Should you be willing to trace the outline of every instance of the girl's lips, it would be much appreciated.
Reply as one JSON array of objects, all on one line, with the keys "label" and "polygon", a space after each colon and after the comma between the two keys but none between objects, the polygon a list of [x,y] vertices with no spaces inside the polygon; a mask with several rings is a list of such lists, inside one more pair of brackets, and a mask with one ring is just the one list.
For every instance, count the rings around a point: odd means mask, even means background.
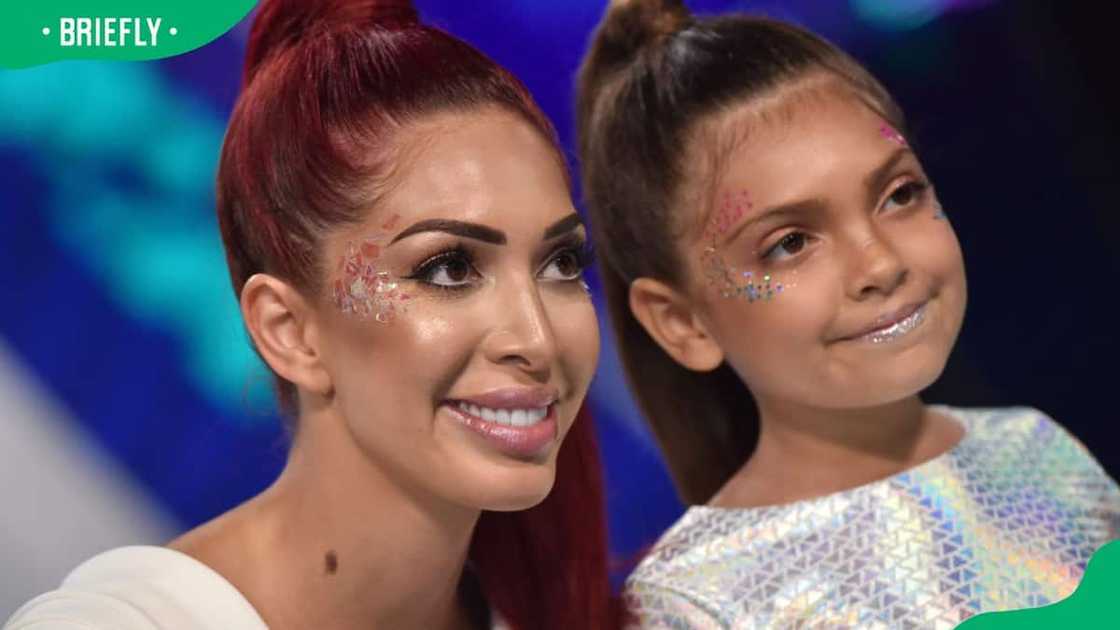
[{"label": "girl's lips", "polygon": [[555,404],[548,405],[548,411],[544,418],[528,426],[516,426],[489,421],[470,413],[453,403],[442,405],[457,420],[464,426],[482,437],[506,455],[520,459],[533,459],[542,456],[556,440],[558,431],[556,419]]},{"label": "girl's lips", "polygon": [[874,344],[882,344],[900,339],[919,327],[925,320],[926,306],[922,304],[907,316],[892,323],[884,328],[880,328],[857,338],[857,340]]},{"label": "girl's lips", "polygon": [[877,317],[875,322],[865,327],[858,332],[842,337],[841,340],[855,340],[865,338],[890,329],[902,322],[913,315],[928,304],[928,300],[920,302],[911,303]]}]

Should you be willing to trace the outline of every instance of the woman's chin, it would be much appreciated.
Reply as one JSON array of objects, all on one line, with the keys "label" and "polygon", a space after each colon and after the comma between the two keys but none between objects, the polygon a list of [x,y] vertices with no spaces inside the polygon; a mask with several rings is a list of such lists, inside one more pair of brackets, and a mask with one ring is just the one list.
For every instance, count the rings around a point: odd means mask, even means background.
[{"label": "woman's chin", "polygon": [[467,488],[466,496],[459,500],[463,503],[486,511],[514,511],[528,509],[538,504],[545,499],[552,490],[555,479],[555,466],[553,461],[533,464],[517,461],[513,466],[507,465],[489,466],[490,470],[476,477],[478,481]]}]

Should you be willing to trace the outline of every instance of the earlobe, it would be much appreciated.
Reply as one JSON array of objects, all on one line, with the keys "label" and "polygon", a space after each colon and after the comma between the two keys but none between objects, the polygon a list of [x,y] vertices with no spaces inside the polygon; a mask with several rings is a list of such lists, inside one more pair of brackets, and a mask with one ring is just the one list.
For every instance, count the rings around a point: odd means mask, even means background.
[{"label": "earlobe", "polygon": [[240,304],[243,317],[253,343],[264,360],[274,372],[300,389],[324,395],[330,394],[332,386],[330,375],[322,361],[316,325],[310,307],[300,292],[286,282],[267,274],[254,274],[245,284],[242,290]]},{"label": "earlobe", "polygon": [[658,280],[650,278],[638,278],[630,284],[629,303],[631,312],[647,332],[671,357],[685,368],[695,371],[711,371],[723,362],[724,355],[722,349],[709,333],[690,299],[672,287]]}]

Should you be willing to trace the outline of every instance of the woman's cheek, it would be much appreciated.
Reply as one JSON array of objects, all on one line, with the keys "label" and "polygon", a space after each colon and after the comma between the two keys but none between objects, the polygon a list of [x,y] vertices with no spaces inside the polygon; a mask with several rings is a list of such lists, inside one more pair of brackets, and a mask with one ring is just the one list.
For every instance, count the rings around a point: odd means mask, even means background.
[{"label": "woman's cheek", "polygon": [[597,365],[600,349],[600,341],[597,316],[590,297],[581,291],[579,295],[559,295],[545,300],[546,312],[555,335],[561,362],[569,367],[581,387],[586,388]]}]

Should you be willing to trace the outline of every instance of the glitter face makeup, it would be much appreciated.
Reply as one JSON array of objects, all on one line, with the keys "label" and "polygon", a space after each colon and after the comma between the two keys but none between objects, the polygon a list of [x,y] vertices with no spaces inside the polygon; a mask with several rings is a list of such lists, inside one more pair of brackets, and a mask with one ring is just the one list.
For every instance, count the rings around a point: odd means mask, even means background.
[{"label": "glitter face makeup", "polygon": [[[427,505],[454,506],[454,510],[523,510],[540,502],[554,486],[560,447],[576,419],[595,369],[600,345],[594,306],[580,285],[586,264],[585,231],[550,139],[520,115],[501,107],[425,113],[401,128],[399,142],[408,159],[396,165],[372,207],[345,228],[324,234],[323,292],[314,303],[321,360],[331,388],[322,401],[339,422],[309,424],[330,432],[340,429],[385,481],[406,488]],[[549,392],[545,403],[532,397],[533,391]],[[340,576],[344,550],[336,549]]]},{"label": "glitter face makeup", "polygon": [[713,246],[708,246],[702,255],[703,271],[710,284],[716,287],[722,297],[727,298],[743,297],[750,303],[760,300],[771,300],[776,293],[781,293],[786,286],[781,283],[774,282],[770,274],[764,274],[758,279],[752,271],[741,271],[725,262]]},{"label": "glitter face makeup", "polygon": [[901,146],[906,147],[908,144],[904,136],[890,125],[884,122],[879,126],[879,132],[881,136]]},{"label": "glitter face makeup", "polygon": [[384,223],[376,234],[359,241],[349,241],[346,253],[339,262],[334,288],[334,303],[342,312],[362,318],[371,317],[379,323],[390,323],[397,313],[403,311],[410,296],[399,289],[399,280],[376,264],[387,239],[389,230],[393,229],[399,219],[399,215],[394,215]]},{"label": "glitter face makeup", "polygon": [[944,211],[939,201],[936,200],[933,202],[935,211],[934,220],[947,220],[947,216]]},{"label": "glitter face makeup", "polygon": [[717,133],[750,130],[750,137],[723,157],[717,181],[702,182],[719,188],[706,209],[699,210],[691,239],[690,282],[704,293],[693,298],[705,333],[718,344],[722,359],[745,383],[760,407],[794,404],[799,407],[848,409],[892,403],[921,391],[940,375],[960,327],[966,302],[966,286],[960,248],[949,222],[936,210],[934,189],[918,158],[898,132],[858,99],[825,97],[789,104],[788,117],[766,121],[752,108],[730,112],[713,126]]},{"label": "glitter face makeup", "polygon": [[727,263],[719,253],[717,246],[717,238],[725,233],[738,222],[753,205],[747,191],[741,191],[737,194],[728,193],[712,219],[704,234],[710,242],[701,255],[702,270],[709,284],[715,287],[723,298],[745,298],[749,304],[759,300],[771,300],[774,295],[783,291],[785,287],[782,283],[774,281],[769,274],[757,275],[751,271],[741,270]]}]

